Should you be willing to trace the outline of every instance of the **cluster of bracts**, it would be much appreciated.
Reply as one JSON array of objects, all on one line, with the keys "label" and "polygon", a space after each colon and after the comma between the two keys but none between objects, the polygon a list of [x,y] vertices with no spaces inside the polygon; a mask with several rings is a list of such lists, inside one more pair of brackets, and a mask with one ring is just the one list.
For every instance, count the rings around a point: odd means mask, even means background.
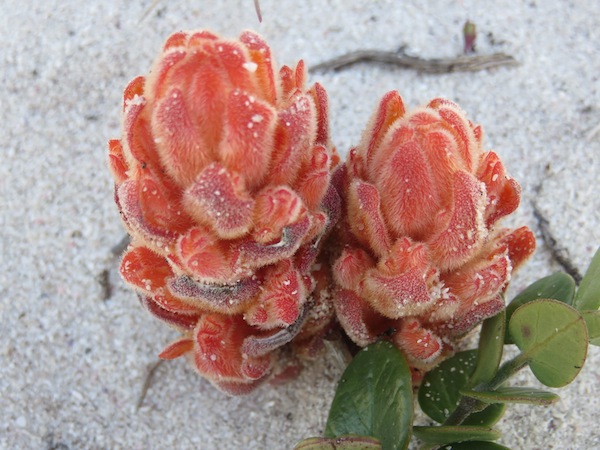
[{"label": "cluster of bracts", "polygon": [[409,113],[397,92],[385,94],[356,146],[341,163],[330,140],[327,93],[320,84],[305,88],[306,74],[303,62],[276,70],[269,47],[260,36],[247,31],[236,40],[227,40],[205,31],[174,34],[168,39],[149,76],[135,78],[124,92],[122,139],[109,141],[109,162],[115,181],[115,199],[132,241],[121,261],[121,273],[149,312],[181,332],[181,338],[167,346],[159,356],[166,359],[187,355],[199,373],[223,391],[233,394],[247,393],[267,380],[281,380],[297,375],[304,361],[319,355],[324,341],[339,327],[360,348],[380,339],[388,339],[403,351],[414,370],[414,380],[453,353],[457,339],[504,307],[503,294],[513,271],[534,252],[535,238],[527,227],[511,230],[499,227],[498,220],[514,211],[520,200],[520,186],[508,176],[496,153],[482,151],[482,129],[469,121],[458,105],[439,98]]}]

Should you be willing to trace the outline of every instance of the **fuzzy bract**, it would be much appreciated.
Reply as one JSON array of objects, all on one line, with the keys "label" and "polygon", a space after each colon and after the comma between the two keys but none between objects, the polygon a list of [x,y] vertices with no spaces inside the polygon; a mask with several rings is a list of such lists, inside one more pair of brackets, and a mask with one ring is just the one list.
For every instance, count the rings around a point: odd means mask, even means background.
[{"label": "fuzzy bract", "polygon": [[334,176],[343,198],[343,219],[337,229],[339,249],[332,269],[336,285],[334,302],[338,318],[347,334],[358,346],[365,346],[382,337],[387,337],[403,351],[416,372],[430,369],[453,351],[455,341],[483,320],[496,314],[504,307],[503,294],[513,272],[535,249],[535,236],[526,226],[512,230],[499,227],[499,220],[516,209],[520,200],[520,185],[508,176],[497,153],[482,151],[482,128],[472,124],[457,105],[447,100],[435,99],[426,106],[411,112],[406,111],[401,97],[394,91],[384,96],[363,135],[359,146],[351,151],[346,162]]},{"label": "fuzzy bract", "polygon": [[327,95],[320,85],[305,89],[305,69],[301,60],[294,69],[284,66],[277,72],[268,46],[256,33],[244,32],[238,40],[227,40],[205,31],[176,33],[168,39],[149,76],[135,78],[124,92],[122,138],[109,143],[109,162],[115,181],[115,199],[132,241],[122,260],[121,275],[136,290],[145,309],[183,334],[160,354],[165,359],[187,354],[200,374],[228,393],[248,393],[275,371],[282,348],[291,344],[311,349],[334,314],[326,296],[313,293],[320,275],[312,270],[321,240],[334,223],[339,212],[339,199],[330,186],[330,169],[337,159],[329,140]]}]

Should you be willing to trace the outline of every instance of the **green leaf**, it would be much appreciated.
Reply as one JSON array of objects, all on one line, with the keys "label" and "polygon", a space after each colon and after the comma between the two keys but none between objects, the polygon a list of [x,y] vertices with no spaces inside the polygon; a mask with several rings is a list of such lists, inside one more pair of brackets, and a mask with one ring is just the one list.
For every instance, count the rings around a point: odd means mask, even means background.
[{"label": "green leaf", "polygon": [[389,342],[381,341],[362,349],[347,367],[340,381],[330,410],[325,432],[326,436],[332,438],[352,434],[378,438],[383,448],[393,450],[407,448],[410,438],[413,414],[412,382],[410,369],[402,353]]},{"label": "green leaf", "polygon": [[549,387],[561,387],[570,383],[580,371],[587,355],[588,337],[586,324],[580,313],[572,307],[559,301],[547,299],[543,299],[528,303],[518,308],[512,316],[508,329],[516,344],[522,352],[521,357],[527,360],[532,371],[539,381]]},{"label": "green leaf", "polygon": [[[525,304],[538,299],[555,299],[572,306],[576,288],[576,284],[573,278],[569,275],[563,272],[559,272],[554,274],[540,279],[533,283],[517,295],[509,304],[506,309],[506,324],[508,324],[512,315],[517,308]],[[505,343],[514,343],[509,333],[507,333],[505,339]]]},{"label": "green leaf", "polygon": [[466,442],[456,443],[452,443],[440,448],[440,450],[510,450],[509,448],[494,442],[478,441],[468,441]]},{"label": "green leaf", "polygon": [[460,395],[459,390],[465,386],[475,365],[477,350],[468,350],[456,354],[426,374],[421,384],[418,394],[418,401],[421,408],[429,417],[439,423],[443,423],[454,410],[457,406],[460,399]]},{"label": "green leaf", "polygon": [[445,445],[453,442],[476,441],[484,441],[495,440],[500,437],[500,433],[492,428],[473,426],[461,426],[417,426],[413,427],[413,432],[416,437],[428,444],[435,445]]},{"label": "green leaf", "polygon": [[[461,396],[460,391],[467,383],[475,366],[477,350],[469,350],[458,353],[441,364],[425,375],[418,393],[418,399],[421,409],[431,418],[439,423],[443,423],[457,407]],[[465,420],[464,425],[475,425],[490,426],[496,423],[502,416],[505,410],[505,405],[490,405],[484,410],[471,415]]]},{"label": "green leaf", "polygon": [[573,304],[576,309],[580,311],[587,310],[598,310],[600,307],[600,247],[596,252],[581,282]]},{"label": "green leaf", "polygon": [[318,437],[306,439],[297,444],[294,448],[294,450],[380,450],[382,449],[381,445],[377,439],[370,437],[358,436],[352,435],[350,436],[342,436],[335,438],[322,438]]},{"label": "green leaf", "polygon": [[479,426],[490,427],[496,424],[502,417],[507,409],[507,405],[503,403],[494,403],[496,404],[491,404],[481,411],[470,415],[463,421],[462,425]]},{"label": "green leaf", "polygon": [[600,346],[600,311],[596,310],[594,311],[582,311],[581,313],[586,323],[588,331],[588,337],[590,344]]},{"label": "green leaf", "polygon": [[487,319],[483,323],[480,335],[477,357],[474,368],[468,381],[467,386],[474,387],[481,383],[489,382],[493,378],[497,371],[500,364],[503,352],[506,324],[506,312],[504,310],[495,316]]},{"label": "green leaf", "polygon": [[558,401],[560,397],[554,393],[533,388],[515,387],[501,387],[493,391],[480,391],[460,390],[463,395],[479,400],[486,403],[520,403],[542,405],[549,405]]}]

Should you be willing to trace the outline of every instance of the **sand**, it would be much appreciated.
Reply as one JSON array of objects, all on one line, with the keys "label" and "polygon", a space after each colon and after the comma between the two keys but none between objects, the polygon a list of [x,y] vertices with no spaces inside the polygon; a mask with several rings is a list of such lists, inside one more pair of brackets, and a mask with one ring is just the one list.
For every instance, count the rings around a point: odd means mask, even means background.
[{"label": "sand", "polygon": [[[397,88],[411,108],[439,95],[459,102],[474,121],[485,126],[487,148],[494,148],[523,188],[522,206],[506,224],[530,226],[538,234],[539,249],[528,265],[514,277],[509,297],[536,279],[560,269],[544,246],[531,203],[536,201],[558,243],[582,272],[600,243],[600,196],[596,195],[600,171],[600,47],[599,6],[597,0],[553,1],[450,1],[440,2],[331,0],[326,2],[261,1],[264,23],[258,24],[252,1],[163,0],[143,19],[152,0],[8,1],[0,2],[0,200],[0,449],[290,449],[300,438],[322,434],[334,387],[343,369],[327,354],[307,369],[298,380],[276,388],[266,386],[245,397],[231,398],[220,393],[179,360],[160,365],[140,410],[135,408],[148,369],[157,361],[156,354],[177,335],[142,311],[133,293],[120,281],[111,248],[124,234],[113,200],[112,181],[106,166],[107,139],[119,136],[121,92],[132,77],[146,73],[167,35],[180,29],[207,28],[233,38],[249,27],[266,36],[280,64],[292,64],[301,57],[310,66],[353,49],[370,48],[394,51],[403,45],[407,53],[425,58],[458,56],[462,51],[462,26],[468,18],[478,26],[477,53],[505,52],[514,56],[521,65],[472,73],[426,75],[378,64],[360,64],[341,71],[311,74],[310,80],[322,82],[330,94],[332,136],[341,154],[356,144],[373,107],[385,92]],[[579,379],[559,392],[563,400],[550,407],[512,406],[497,427],[505,434],[500,442],[514,449],[600,449],[598,382],[600,351],[594,346]],[[113,289],[108,300],[99,281],[106,270]],[[538,385],[525,371],[518,383]]]}]

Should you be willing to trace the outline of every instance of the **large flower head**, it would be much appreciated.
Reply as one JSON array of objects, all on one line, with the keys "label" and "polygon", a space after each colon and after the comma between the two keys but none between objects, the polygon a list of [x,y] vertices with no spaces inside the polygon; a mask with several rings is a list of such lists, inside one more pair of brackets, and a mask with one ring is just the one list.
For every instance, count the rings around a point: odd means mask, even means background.
[{"label": "large flower head", "polygon": [[471,123],[457,105],[447,100],[435,99],[426,106],[409,113],[397,92],[390,92],[382,100],[363,135],[360,145],[351,151],[345,164],[335,176],[344,200],[344,220],[338,229],[343,245],[335,262],[333,272],[337,287],[334,301],[339,320],[350,338],[361,347],[387,335],[407,356],[413,367],[427,370],[452,352],[454,340],[486,318],[494,315],[504,307],[502,295],[513,272],[535,249],[535,235],[526,227],[510,230],[498,226],[498,220],[515,210],[520,200],[520,186],[508,176],[496,153],[482,151],[482,129]]},{"label": "large flower head", "polygon": [[187,353],[200,373],[226,392],[237,393],[249,391],[271,374],[278,350],[293,339],[314,346],[310,340],[321,331],[333,315],[323,296],[311,295],[318,281],[311,271],[321,239],[336,219],[336,193],[329,188],[330,169],[336,158],[328,136],[328,110],[326,92],[318,84],[306,91],[304,66],[301,60],[294,69],[285,66],[277,73],[268,46],[258,35],[246,31],[238,40],[227,40],[205,31],[173,34],[167,41],[149,76],[135,78],[124,91],[122,138],[109,143],[109,162],[116,183],[115,198],[132,242],[122,260],[121,272],[125,280],[137,290],[141,301],[151,313],[182,332],[183,337],[165,349],[160,356],[170,359]]}]

